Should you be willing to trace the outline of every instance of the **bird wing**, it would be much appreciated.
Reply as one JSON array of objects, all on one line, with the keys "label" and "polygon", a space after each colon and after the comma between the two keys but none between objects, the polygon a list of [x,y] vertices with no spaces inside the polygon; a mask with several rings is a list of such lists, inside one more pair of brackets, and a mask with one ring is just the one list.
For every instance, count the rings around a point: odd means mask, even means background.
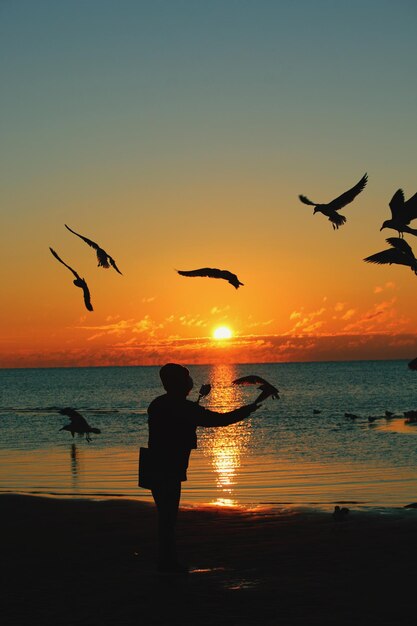
[{"label": "bird wing", "polygon": [[188,271],[178,270],[177,271],[180,275],[190,277],[208,277],[221,278],[220,274],[221,270],[214,268],[199,268],[201,269],[192,270]]},{"label": "bird wing", "polygon": [[109,256],[108,257],[109,262],[116,271],[121,275],[122,275],[122,273],[118,268],[113,258]]},{"label": "bird wing", "polygon": [[389,204],[393,219],[399,219],[403,220],[404,216],[404,206],[405,202],[404,198],[404,194],[402,189],[398,189],[393,196]]},{"label": "bird wing", "polygon": [[98,244],[97,244],[93,241],[89,239],[74,231],[69,227],[65,224],[65,227],[71,232],[80,238],[90,246],[96,250],[100,249],[99,248]]},{"label": "bird wing", "polygon": [[74,409],[69,407],[59,410],[59,414],[66,415],[70,420],[71,424],[77,428],[80,427],[89,427],[88,423],[83,416]]},{"label": "bird wing", "polygon": [[278,399],[279,399],[278,390],[274,387],[273,386],[268,384],[269,385],[262,385],[258,388],[261,390],[261,394],[259,395],[255,401],[255,403],[260,403],[267,399],[267,398],[272,396],[273,398]]},{"label": "bird wing", "polygon": [[252,385],[265,384],[270,386],[270,385],[266,380],[259,376],[255,375],[247,375],[249,376],[244,376],[233,381],[232,384],[241,385],[246,385],[244,386]]},{"label": "bird wing", "polygon": [[411,257],[415,257],[414,256],[413,252],[410,246],[403,238],[397,237],[391,237],[386,239],[386,242],[390,244],[394,248],[399,251],[406,255],[410,255]]},{"label": "bird wing", "polygon": [[303,195],[299,195],[298,198],[299,196],[300,201],[307,205],[315,206],[318,205],[307,198],[307,197]]},{"label": "bird wing", "polygon": [[410,266],[410,260],[399,250],[392,248],[391,249],[382,251],[372,255],[364,259],[365,262],[373,263],[378,264],[400,264]]},{"label": "bird wing", "polygon": [[342,208],[353,201],[356,196],[363,190],[367,183],[368,178],[366,173],[357,184],[349,190],[345,192],[335,199],[331,201],[328,205],[330,209],[337,210]]},{"label": "bird wing", "polygon": [[59,256],[55,251],[55,250],[50,247],[51,248],[49,248],[54,257],[61,263],[71,271],[76,278],[76,279],[80,279],[80,278],[77,272],[62,260]]},{"label": "bird wing", "polygon": [[417,218],[417,193],[415,194],[405,202],[404,210],[406,218],[408,222],[412,220]]},{"label": "bird wing", "polygon": [[81,287],[83,291],[83,295],[84,301],[86,307],[88,311],[93,311],[93,307],[91,303],[91,297],[89,289],[85,280],[81,279],[82,283]]}]

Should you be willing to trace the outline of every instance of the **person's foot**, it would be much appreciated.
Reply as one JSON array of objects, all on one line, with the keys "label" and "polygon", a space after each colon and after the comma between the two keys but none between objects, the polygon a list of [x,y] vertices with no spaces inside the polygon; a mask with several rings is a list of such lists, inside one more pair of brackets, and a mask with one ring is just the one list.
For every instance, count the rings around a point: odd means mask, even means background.
[{"label": "person's foot", "polygon": [[189,574],[189,567],[174,560],[174,562],[162,562],[158,563],[157,569],[158,573],[165,574]]}]

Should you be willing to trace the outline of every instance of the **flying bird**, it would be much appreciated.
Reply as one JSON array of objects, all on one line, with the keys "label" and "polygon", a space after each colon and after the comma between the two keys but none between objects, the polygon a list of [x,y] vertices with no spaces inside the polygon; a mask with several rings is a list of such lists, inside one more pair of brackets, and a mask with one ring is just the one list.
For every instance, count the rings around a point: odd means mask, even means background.
[{"label": "flying bird", "polygon": [[80,238],[96,251],[98,263],[98,267],[109,268],[111,264],[111,266],[120,274],[122,275],[115,262],[113,258],[95,242],[85,237],[74,231],[65,224],[65,227],[71,232]]},{"label": "flying bird", "polygon": [[237,289],[244,284],[239,281],[237,276],[229,271],[225,270],[221,270],[216,268],[200,268],[202,269],[193,270],[189,271],[177,270],[178,274],[188,277],[208,277],[212,278],[223,279],[229,282],[233,286]]},{"label": "flying bird", "polygon": [[337,212],[348,204],[352,202],[357,195],[363,190],[367,183],[367,175],[366,173],[355,186],[330,202],[326,204],[319,204],[312,201],[303,195],[299,195],[300,201],[308,205],[315,206],[313,214],[320,212],[326,216],[332,224],[334,230],[337,229],[346,222],[346,217]]},{"label": "flying bird", "polygon": [[59,410],[60,414],[68,416],[70,420],[70,423],[63,426],[60,430],[65,430],[71,432],[73,438],[75,433],[79,434],[81,436],[86,435],[87,442],[91,441],[90,433],[100,434],[101,432],[98,428],[94,428],[89,425],[86,420],[82,415],[72,408],[69,407]]},{"label": "flying bird", "polygon": [[279,399],[279,390],[261,377],[254,375],[248,375],[234,380],[232,384],[248,386],[249,385],[259,385],[258,390],[261,390],[261,393],[255,401],[255,403],[259,403],[265,401],[268,397],[272,397],[274,399]]},{"label": "flying bird", "polygon": [[408,363],[408,368],[415,371],[416,369],[417,371],[417,358],[414,359]]},{"label": "flying bird", "polygon": [[202,384],[199,391],[199,395],[197,401],[197,403],[198,405],[201,399],[201,398],[206,397],[211,391],[211,384]]},{"label": "flying bird", "polygon": [[411,221],[417,218],[417,193],[406,201],[405,201],[403,189],[398,189],[393,196],[389,204],[391,210],[392,218],[383,222],[380,231],[381,231],[385,228],[391,228],[398,231],[400,237],[403,237],[404,232],[414,235],[417,235],[417,229],[410,228],[408,225]]},{"label": "flying bird", "polygon": [[390,244],[391,248],[377,253],[365,258],[364,261],[366,262],[378,264],[398,264],[408,266],[417,276],[417,260],[410,246],[403,238],[397,237],[393,237],[385,240]]},{"label": "flying bird", "polygon": [[55,258],[72,272],[75,277],[73,284],[83,290],[84,302],[86,307],[88,311],[93,311],[93,306],[92,308],[90,293],[87,284],[85,280],[79,276],[77,272],[63,261],[55,251],[50,247],[49,249]]}]

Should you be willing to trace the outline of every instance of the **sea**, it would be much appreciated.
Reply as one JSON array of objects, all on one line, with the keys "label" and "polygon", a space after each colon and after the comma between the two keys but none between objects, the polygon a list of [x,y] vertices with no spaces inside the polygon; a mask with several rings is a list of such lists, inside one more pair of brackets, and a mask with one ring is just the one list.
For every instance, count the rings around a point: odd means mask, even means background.
[{"label": "sea", "polygon": [[[260,392],[255,386],[234,386],[234,379],[251,374],[261,376],[279,389],[280,399],[268,398],[250,419],[226,427],[198,429],[198,449],[192,452],[187,482],[183,483],[182,502],[191,506],[209,505],[223,507],[300,506],[324,508],[339,504],[355,507],[401,507],[417,501],[417,424],[407,423],[403,412],[417,409],[417,373],[408,370],[406,361],[386,361],[213,365],[188,367],[195,383],[189,399],[196,401],[201,384],[211,383],[211,393],[200,402],[211,410],[225,412],[254,401]],[[147,445],[147,408],[153,398],[163,393],[157,367],[127,367],[0,369],[0,492],[75,498],[128,498],[151,501],[150,491],[138,487],[138,447]],[[100,429],[100,434],[91,434],[91,441],[61,429],[69,420],[58,412],[63,407],[72,407],[81,413],[92,427]],[[386,410],[394,415],[386,418]]]}]

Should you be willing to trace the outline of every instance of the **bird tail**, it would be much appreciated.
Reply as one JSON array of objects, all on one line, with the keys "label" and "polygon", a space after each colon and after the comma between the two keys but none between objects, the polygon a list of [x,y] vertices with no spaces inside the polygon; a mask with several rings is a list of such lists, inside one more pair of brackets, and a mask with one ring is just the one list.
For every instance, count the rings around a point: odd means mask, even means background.
[{"label": "bird tail", "polygon": [[329,219],[332,223],[333,224],[333,228],[337,229],[341,226],[346,222],[346,217],[335,212],[335,213],[330,216]]},{"label": "bird tail", "polygon": [[91,432],[97,434],[101,434],[101,430],[97,428],[91,428]]}]

